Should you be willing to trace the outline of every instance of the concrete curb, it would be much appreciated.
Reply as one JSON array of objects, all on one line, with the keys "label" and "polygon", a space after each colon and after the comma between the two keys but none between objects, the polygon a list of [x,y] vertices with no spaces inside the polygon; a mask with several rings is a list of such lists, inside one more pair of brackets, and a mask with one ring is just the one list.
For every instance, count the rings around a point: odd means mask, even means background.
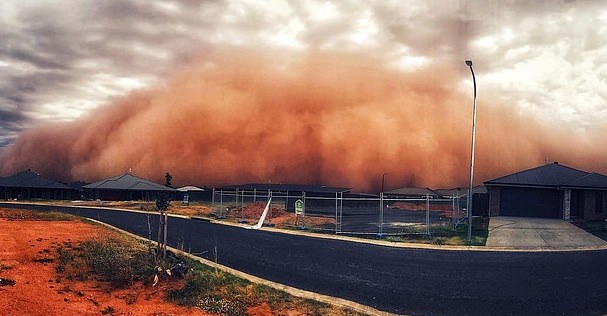
[{"label": "concrete curb", "polygon": [[[374,240],[345,236],[324,234],[273,228],[269,227],[261,227],[261,231],[308,237],[313,238],[336,240],[396,248],[427,250],[450,251],[468,251],[491,252],[565,252],[588,251],[596,251],[607,250],[607,246],[575,247],[560,248],[544,247],[518,247],[520,248],[508,247],[474,246],[461,246],[439,245],[398,242],[393,242],[382,240]],[[52,205],[53,204],[35,203],[3,202],[8,204],[27,205],[40,205],[52,207],[52,206],[72,208],[79,208],[100,209],[148,214],[159,214],[156,212],[152,212],[128,209],[104,207],[86,206]],[[169,217],[197,220],[203,220],[211,223],[235,227],[244,228],[250,227],[250,225],[235,223],[196,216],[195,217],[176,214],[168,214]]]},{"label": "concrete curb", "polygon": [[[209,266],[257,284],[261,284],[287,293],[300,298],[309,299],[336,306],[351,309],[358,312],[371,315],[384,316],[396,316],[401,315],[378,310],[372,307],[344,299],[321,294],[300,289],[264,279],[217,263],[188,253],[172,247],[166,246],[170,251],[185,256]],[[150,242],[147,238],[142,237],[100,221],[85,217],[88,220],[112,229],[121,233],[143,241]],[[153,240],[152,243],[157,244]]]},{"label": "concrete curb", "polygon": [[[263,227],[258,230],[276,233],[314,238],[336,240],[368,244],[396,248],[427,250],[456,251],[472,251],[495,252],[562,252],[585,251],[607,250],[607,246],[585,247],[555,248],[547,247],[523,248],[501,247],[475,246],[464,246],[438,245],[414,243],[394,242],[382,240],[363,239],[354,237],[307,232],[273,228],[269,227]],[[211,223],[235,227],[245,228],[251,225],[246,225],[210,219]]]}]

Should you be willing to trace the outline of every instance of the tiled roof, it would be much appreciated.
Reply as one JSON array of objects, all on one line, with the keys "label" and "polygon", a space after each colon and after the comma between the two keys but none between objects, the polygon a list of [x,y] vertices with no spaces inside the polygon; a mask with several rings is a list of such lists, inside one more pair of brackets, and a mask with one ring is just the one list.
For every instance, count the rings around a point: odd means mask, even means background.
[{"label": "tiled roof", "polygon": [[60,189],[72,189],[66,185],[50,179],[46,178],[35,173],[30,170],[27,170],[5,178],[0,178],[0,187],[8,187],[33,188]]},{"label": "tiled roof", "polygon": [[269,190],[274,191],[300,191],[304,192],[327,193],[333,193],[348,192],[352,189],[349,188],[335,187],[316,185],[284,184],[256,183],[250,183],[246,184],[238,185],[233,185],[225,186],[219,189],[229,190],[233,190],[237,189],[242,190],[256,190],[265,191]]},{"label": "tiled roof", "polygon": [[175,189],[166,186],[128,174],[122,174],[124,175],[117,176],[110,178],[98,181],[94,183],[87,185],[83,186],[84,189],[105,190],[124,190],[147,191],[175,191]]},{"label": "tiled roof", "polygon": [[[459,188],[445,189],[441,189],[433,190],[438,194],[443,197],[447,197],[466,196],[468,193],[468,187],[460,187],[462,188],[457,189]],[[477,185],[472,188],[473,193],[476,194],[486,194],[487,192],[487,188],[483,185]]]},{"label": "tiled roof", "polygon": [[420,197],[428,195],[435,197],[440,195],[439,194],[431,189],[427,188],[408,187],[405,187],[397,189],[385,192],[385,194],[393,195],[418,196]]},{"label": "tiled roof", "polygon": [[587,172],[576,169],[557,163],[550,163],[535,168],[529,169],[485,182],[486,186],[497,185],[533,186],[544,187],[557,187],[588,175]]},{"label": "tiled roof", "polygon": [[202,191],[206,191],[205,189],[194,186],[185,186],[183,187],[177,188],[178,191],[183,192],[190,192],[197,191],[201,192]]},{"label": "tiled roof", "polygon": [[591,173],[581,177],[573,180],[562,185],[563,187],[570,188],[588,188],[607,189],[607,176],[597,173]]}]

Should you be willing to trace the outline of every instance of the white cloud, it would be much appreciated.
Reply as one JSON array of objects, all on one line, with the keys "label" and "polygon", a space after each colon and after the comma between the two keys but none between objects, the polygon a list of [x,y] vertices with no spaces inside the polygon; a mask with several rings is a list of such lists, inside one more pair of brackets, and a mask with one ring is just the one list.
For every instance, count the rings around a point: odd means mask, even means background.
[{"label": "white cloud", "polygon": [[572,2],[420,1],[296,1],[274,0],[261,2],[252,0],[191,2],[173,1],[101,1],[89,0],[57,2],[0,1],[0,69],[0,99],[13,114],[4,116],[21,122],[10,133],[27,123],[27,119],[62,120],[73,119],[112,98],[158,82],[171,66],[182,63],[215,45],[234,45],[294,49],[299,51],[321,49],[359,51],[385,60],[387,65],[411,73],[432,65],[461,68],[462,88],[469,92],[469,74],[463,65],[463,59],[473,57],[479,83],[479,96],[499,100],[525,114],[581,127],[599,125],[607,118],[607,13],[601,1]]}]

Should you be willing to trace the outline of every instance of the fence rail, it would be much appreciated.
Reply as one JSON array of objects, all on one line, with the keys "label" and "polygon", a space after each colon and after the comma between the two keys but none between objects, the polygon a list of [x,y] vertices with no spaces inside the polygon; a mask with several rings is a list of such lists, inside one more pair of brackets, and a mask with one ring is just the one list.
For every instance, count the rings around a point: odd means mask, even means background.
[{"label": "fence rail", "polygon": [[[272,209],[268,221],[273,224],[285,226],[332,232],[338,234],[364,234],[387,235],[431,234],[455,228],[467,216],[466,209],[460,204],[466,199],[459,196],[444,198],[434,198],[430,196],[411,198],[392,196],[354,196],[342,193],[308,196],[304,193],[282,192],[278,191],[232,190],[228,191],[214,190],[212,204],[213,212],[217,217],[234,219],[243,222],[254,222],[258,220],[268,198],[272,197]],[[295,203],[298,199],[304,202],[304,213],[300,216],[295,215]]]}]

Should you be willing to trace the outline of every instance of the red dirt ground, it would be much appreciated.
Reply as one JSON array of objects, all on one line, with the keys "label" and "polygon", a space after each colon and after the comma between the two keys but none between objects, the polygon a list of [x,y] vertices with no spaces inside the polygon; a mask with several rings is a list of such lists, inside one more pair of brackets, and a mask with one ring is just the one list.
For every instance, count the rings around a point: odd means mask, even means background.
[{"label": "red dirt ground", "polygon": [[[105,283],[92,279],[87,281],[72,281],[58,276],[55,270],[58,247],[74,244],[86,240],[107,238],[117,233],[102,226],[86,223],[79,220],[42,220],[30,211],[0,209],[0,280],[15,280],[15,285],[3,285],[0,281],[0,316],[22,316],[105,315],[170,316],[187,315],[200,316],[213,315],[196,308],[182,307],[163,300],[165,293],[168,289],[182,287],[182,280],[163,280],[157,287],[145,286],[140,282],[126,289],[112,289]],[[310,314],[304,300],[286,308],[273,309],[265,302],[249,308],[246,313],[253,316],[277,315],[284,316],[302,316]],[[356,315],[336,307],[322,310],[322,313],[328,316]]]},{"label": "red dirt ground", "polygon": [[[100,315],[110,307],[115,311],[107,315],[143,315],[147,316],[192,315],[210,315],[196,308],[181,307],[163,300],[164,291],[171,284],[164,284],[159,287],[145,287],[139,284],[124,290],[115,290],[110,293],[105,291],[105,286],[96,281],[69,281],[64,279],[57,283],[54,262],[37,262],[33,260],[56,259],[56,248],[66,242],[72,243],[110,233],[101,227],[84,223],[76,220],[72,221],[11,220],[0,217],[0,278],[16,280],[14,285],[0,286],[0,315],[11,316],[32,315],[30,316]],[[5,211],[0,210],[0,215]]]}]

